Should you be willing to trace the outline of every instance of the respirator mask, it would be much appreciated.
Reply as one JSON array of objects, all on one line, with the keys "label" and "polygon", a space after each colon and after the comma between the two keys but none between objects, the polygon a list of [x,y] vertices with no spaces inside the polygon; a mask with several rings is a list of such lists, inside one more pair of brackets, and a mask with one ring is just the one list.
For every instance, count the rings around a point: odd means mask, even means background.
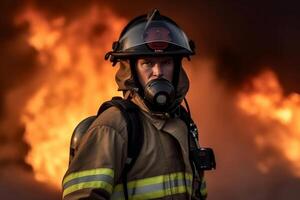
[{"label": "respirator mask", "polygon": [[144,88],[144,98],[146,103],[151,110],[155,112],[166,112],[171,106],[175,99],[175,91],[174,87],[171,82],[163,78],[158,78],[152,80],[148,82]]}]

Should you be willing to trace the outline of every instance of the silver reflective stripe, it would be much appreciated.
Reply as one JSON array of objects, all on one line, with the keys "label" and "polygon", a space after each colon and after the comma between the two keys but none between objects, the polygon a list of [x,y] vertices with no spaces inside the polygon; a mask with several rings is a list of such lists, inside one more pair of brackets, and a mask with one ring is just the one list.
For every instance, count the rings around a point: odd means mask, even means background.
[{"label": "silver reflective stripe", "polygon": [[113,187],[114,177],[114,173],[113,169],[107,168],[96,168],[94,169],[84,170],[71,173],[64,178],[63,183],[63,198],[67,195],[82,189],[90,189],[97,188],[102,189],[106,191],[110,194],[112,193]]},{"label": "silver reflective stripe", "polygon": [[[146,199],[152,196],[150,194],[154,194],[160,197],[181,193],[188,193],[188,191],[187,187],[191,187],[193,181],[189,180],[179,179],[177,180],[168,180],[164,182],[153,184],[138,187],[137,183],[136,187],[130,188],[128,188],[128,195],[133,198],[137,197],[137,199]],[[124,199],[124,191],[122,190],[120,191],[114,191],[111,197],[111,199]],[[148,195],[146,196],[142,197],[144,196],[142,195]]]},{"label": "silver reflective stripe", "polygon": [[99,175],[93,175],[81,177],[75,178],[67,182],[63,185],[64,190],[69,187],[73,185],[79,184],[80,183],[96,181],[102,181],[110,184],[113,185],[113,177],[112,177],[108,175],[101,174]]}]

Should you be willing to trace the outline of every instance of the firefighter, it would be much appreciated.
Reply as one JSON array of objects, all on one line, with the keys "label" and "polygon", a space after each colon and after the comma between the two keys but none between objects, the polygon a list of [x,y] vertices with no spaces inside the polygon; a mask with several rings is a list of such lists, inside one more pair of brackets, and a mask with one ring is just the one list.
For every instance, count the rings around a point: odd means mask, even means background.
[{"label": "firefighter", "polygon": [[160,14],[158,10],[154,10],[150,14],[141,16],[134,19],[124,28],[118,41],[113,43],[113,50],[106,55],[106,59],[110,59],[113,65],[119,63],[119,68],[115,78],[120,91],[123,91],[124,99],[128,100],[138,107],[140,122],[143,128],[143,141],[137,157],[131,169],[126,171],[126,182],[124,187],[124,168],[130,160],[127,155],[130,148],[134,148],[135,145],[129,144],[128,123],[118,108],[114,106],[108,108],[95,118],[75,148],[76,152],[72,158],[68,169],[63,180],[63,200],[70,200],[84,199],[89,200],[118,199],[205,199],[207,194],[203,174],[195,170],[189,156],[190,144],[186,123],[180,117],[180,106],[189,89],[189,80],[181,64],[182,59],[194,55],[194,46],[177,24],[169,18]]}]

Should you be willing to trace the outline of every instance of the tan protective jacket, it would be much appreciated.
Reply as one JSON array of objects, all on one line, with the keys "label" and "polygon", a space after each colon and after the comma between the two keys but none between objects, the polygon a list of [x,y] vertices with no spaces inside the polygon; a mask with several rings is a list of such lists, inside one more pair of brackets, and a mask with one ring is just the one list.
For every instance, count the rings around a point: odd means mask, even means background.
[{"label": "tan protective jacket", "polygon": [[[141,108],[141,112],[140,116],[144,131],[144,142],[138,158],[128,174],[128,189],[129,199],[175,199],[180,200],[191,199],[193,176],[188,153],[189,152],[187,128],[184,122],[178,118],[172,118],[165,116],[158,116],[151,114],[138,95],[134,93],[133,98],[133,102]],[[127,127],[126,122],[121,113],[117,108],[111,107],[100,115],[92,124],[80,143],[76,153],[63,180],[63,200],[91,199],[95,200],[110,199],[124,199],[122,180],[120,178],[127,156]],[[204,181],[202,193],[206,193]]]}]

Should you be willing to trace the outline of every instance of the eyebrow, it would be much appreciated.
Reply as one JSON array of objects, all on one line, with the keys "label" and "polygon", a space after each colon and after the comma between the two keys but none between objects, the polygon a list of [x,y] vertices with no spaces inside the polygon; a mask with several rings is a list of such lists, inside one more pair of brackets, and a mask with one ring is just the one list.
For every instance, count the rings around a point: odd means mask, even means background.
[{"label": "eyebrow", "polygon": [[142,63],[143,62],[148,62],[152,60],[148,59],[145,59],[143,58],[139,61]]},{"label": "eyebrow", "polygon": [[[170,56],[170,58],[166,57],[168,58],[163,58],[156,60],[154,60],[156,63],[156,61],[163,62],[161,61],[166,61],[173,60]],[[140,58],[141,61],[153,61],[153,60],[154,59],[150,58],[144,57],[146,58]]]}]

